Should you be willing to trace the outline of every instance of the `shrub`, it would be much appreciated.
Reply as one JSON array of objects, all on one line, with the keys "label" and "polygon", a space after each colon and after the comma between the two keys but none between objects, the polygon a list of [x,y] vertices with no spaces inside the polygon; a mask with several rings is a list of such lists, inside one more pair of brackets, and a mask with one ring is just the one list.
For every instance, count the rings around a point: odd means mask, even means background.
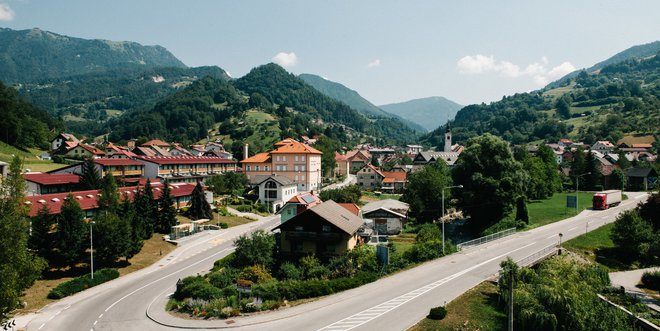
[{"label": "shrub", "polygon": [[219,270],[223,268],[228,267],[232,265],[235,258],[235,254],[234,253],[230,253],[230,254],[214,262],[214,266],[212,270],[213,271]]},{"label": "shrub", "polygon": [[441,306],[437,307],[435,307],[430,309],[430,313],[427,317],[430,319],[437,320],[442,320],[446,316],[447,312],[445,307]]},{"label": "shrub", "polygon": [[239,205],[234,208],[240,212],[251,212],[253,209],[254,208],[250,205]]},{"label": "shrub", "polygon": [[248,235],[242,235],[233,242],[237,249],[234,251],[235,259],[232,264],[238,268],[242,268],[259,264],[269,268],[273,263],[273,254],[276,244],[274,236],[262,230],[258,230]]},{"label": "shrub", "polygon": [[422,262],[440,257],[442,254],[442,242],[435,240],[436,241],[420,242],[416,243],[409,250],[405,252],[404,258],[411,261],[416,262]]},{"label": "shrub", "polygon": [[182,300],[186,298],[200,299],[205,300],[210,300],[218,298],[222,296],[222,291],[209,283],[205,278],[198,276],[185,277],[180,283],[177,283],[177,288],[173,296],[176,300]]},{"label": "shrub", "polygon": [[243,268],[239,275],[239,279],[248,280],[252,281],[254,283],[258,283],[267,282],[273,279],[272,275],[269,272],[263,265],[255,265]]},{"label": "shrub", "polygon": [[425,242],[438,240],[442,240],[442,234],[440,230],[436,224],[425,224],[420,227],[416,237],[416,242],[421,243]]},{"label": "shrub", "polygon": [[648,272],[648,271],[643,274],[643,275],[641,279],[643,285],[650,289],[655,290],[660,290],[660,271],[652,271]]},{"label": "shrub", "polygon": [[60,284],[49,292],[47,297],[51,299],[59,299],[76,293],[119,277],[119,272],[115,269],[101,269],[93,273],[95,274],[93,279],[88,275],[80,276],[66,282]]},{"label": "shrub", "polygon": [[232,268],[228,267],[224,267],[222,270],[213,272],[208,275],[208,280],[210,284],[217,288],[221,289],[231,285],[235,284],[239,273],[239,270]]},{"label": "shrub", "polygon": [[228,224],[224,222],[220,222],[219,225],[221,229],[226,229],[230,226]]},{"label": "shrub", "polygon": [[284,262],[280,267],[279,271],[279,275],[280,279],[287,280],[300,280],[303,276],[302,271],[294,264],[290,262]]}]

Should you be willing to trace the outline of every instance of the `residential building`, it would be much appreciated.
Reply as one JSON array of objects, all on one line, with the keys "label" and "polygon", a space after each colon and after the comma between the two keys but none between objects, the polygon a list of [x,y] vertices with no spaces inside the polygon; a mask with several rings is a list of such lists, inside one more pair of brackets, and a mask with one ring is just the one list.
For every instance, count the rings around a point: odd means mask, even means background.
[{"label": "residential building", "polygon": [[658,173],[652,168],[631,168],[626,171],[626,175],[628,179],[627,188],[635,190],[642,190],[647,191],[655,188],[659,186],[658,179]]},{"label": "residential building", "polygon": [[146,147],[151,147],[155,146],[168,149],[169,148],[172,146],[170,144],[159,139],[153,139],[142,144],[139,146]]},{"label": "residential building", "polygon": [[257,183],[259,192],[259,202],[265,204],[269,205],[270,211],[275,212],[279,211],[283,207],[285,203],[298,194],[297,189],[297,184],[287,177],[278,175],[256,175],[255,179]]},{"label": "residential building", "polygon": [[409,209],[409,204],[397,200],[389,199],[385,199],[367,203],[362,209],[362,217],[365,219],[369,219],[373,220],[374,230],[380,235],[384,234],[391,235],[400,233],[404,226],[407,219],[407,213]]},{"label": "residential building", "polygon": [[[425,151],[417,154],[413,160],[413,166],[419,167],[434,163],[438,160],[441,160],[446,163],[449,167],[453,167],[457,160],[460,155],[460,152],[443,152],[429,151]],[[462,147],[461,150],[462,153]]]},{"label": "residential building", "polygon": [[67,147],[72,147],[76,145],[80,142],[74,135],[66,133],[61,133],[54,137],[51,141],[51,142],[50,146],[52,151],[56,151],[60,149],[67,141],[73,144]]},{"label": "residential building", "polygon": [[406,145],[406,153],[409,154],[416,154],[422,151],[423,150],[423,146],[419,145]]},{"label": "residential building", "polygon": [[269,152],[257,154],[240,161],[243,170],[251,184],[257,184],[256,176],[272,174],[287,177],[297,184],[297,188],[298,192],[307,192],[320,189],[321,180],[321,152],[312,147],[299,142],[293,139],[289,138],[275,144],[275,149]]},{"label": "residential building", "polygon": [[312,192],[308,193],[302,193],[295,196],[289,199],[285,205],[276,213],[280,215],[281,224],[306,210],[318,204],[322,203],[319,197]]},{"label": "residential building", "polygon": [[[114,177],[119,178],[129,179],[133,178],[137,179],[144,175],[144,166],[142,163],[132,159],[120,158],[97,158],[92,160],[94,163],[97,173],[102,177],[111,172]],[[49,174],[69,174],[82,175],[82,171],[83,162],[50,171]]]},{"label": "residential building", "polygon": [[294,259],[312,254],[322,259],[326,260],[333,256],[340,255],[353,248],[360,243],[358,231],[363,225],[363,220],[333,201],[329,200],[312,207],[274,228],[281,230],[280,243],[280,251],[283,256]]},{"label": "residential building", "polygon": [[26,182],[26,195],[31,196],[75,191],[80,189],[79,183],[80,177],[74,174],[61,174],[39,173],[26,173],[22,175]]},{"label": "residential building", "polygon": [[[29,207],[28,216],[32,217],[36,216],[40,209],[46,206],[51,214],[56,215],[60,213],[62,205],[68,195],[71,194],[78,202],[81,208],[85,213],[86,217],[92,217],[98,208],[98,200],[101,190],[87,190],[85,191],[79,191],[31,196],[26,197],[25,205]],[[195,185],[188,183],[176,183],[170,184],[170,193],[173,199],[175,208],[179,209],[189,204]],[[136,187],[122,187],[117,190],[121,199],[127,199],[132,200],[140,188]],[[152,185],[154,195],[154,199],[160,198],[164,184],[160,182],[153,182]]]},{"label": "residential building", "polygon": [[65,157],[77,159],[96,158],[105,156],[105,152],[93,146],[81,143],[70,149],[64,153]]},{"label": "residential building", "polygon": [[340,176],[347,176],[349,172],[349,162],[346,156],[346,155],[335,152],[335,159],[336,165],[334,171],[334,175],[335,177]]},{"label": "residential building", "polygon": [[160,178],[167,179],[171,182],[193,182],[202,181],[211,176],[237,170],[237,162],[234,160],[230,160],[217,157],[171,156],[139,156],[134,160],[144,164],[144,177],[149,178]]},{"label": "residential building", "polygon": [[614,150],[615,147],[611,142],[607,141],[598,141],[591,146],[591,150],[601,152],[601,153],[606,154]]},{"label": "residential building", "polygon": [[372,190],[376,190],[380,189],[382,184],[382,180],[384,176],[380,170],[371,164],[368,164],[360,170],[357,174],[357,185],[364,189]]},{"label": "residential building", "polygon": [[357,172],[371,162],[372,156],[367,150],[353,150],[355,151],[350,151],[346,153],[346,158],[348,162],[348,169],[351,174],[357,174]]},{"label": "residential building", "polygon": [[378,160],[379,164],[384,164],[383,160],[396,154],[396,152],[393,148],[387,147],[383,147],[385,148],[373,148],[369,149],[369,154],[371,155],[371,159],[375,159]]}]

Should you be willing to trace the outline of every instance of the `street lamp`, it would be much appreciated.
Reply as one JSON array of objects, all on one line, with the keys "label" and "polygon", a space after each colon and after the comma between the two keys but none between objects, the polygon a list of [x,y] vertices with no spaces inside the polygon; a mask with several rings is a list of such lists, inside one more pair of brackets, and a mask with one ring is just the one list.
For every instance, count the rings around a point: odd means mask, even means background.
[{"label": "street lamp", "polygon": [[444,206],[445,194],[444,196],[445,189],[458,188],[463,188],[463,185],[456,185],[458,186],[453,186],[443,187],[442,190],[442,216],[441,220],[442,224],[442,243],[443,257],[445,254],[445,225],[444,227],[445,219],[444,221],[445,214],[445,210]]},{"label": "street lamp", "polygon": [[561,243],[563,235],[562,233],[557,234],[559,235],[559,251],[561,255]]},{"label": "street lamp", "polygon": [[94,272],[93,253],[93,224],[95,224],[95,222],[94,221],[90,221],[90,258],[91,264],[90,262],[91,272],[91,279],[93,279],[94,275],[93,276]]},{"label": "street lamp", "polygon": [[590,175],[591,173],[592,172],[588,172],[580,175],[575,176],[576,178],[576,216],[578,212],[579,213],[578,205],[579,195],[579,178],[583,176]]}]

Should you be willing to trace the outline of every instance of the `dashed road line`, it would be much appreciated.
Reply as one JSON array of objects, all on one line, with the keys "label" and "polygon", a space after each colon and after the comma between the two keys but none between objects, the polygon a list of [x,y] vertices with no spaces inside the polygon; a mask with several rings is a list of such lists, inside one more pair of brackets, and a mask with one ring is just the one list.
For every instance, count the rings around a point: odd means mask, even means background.
[{"label": "dashed road line", "polygon": [[495,257],[471,267],[447,277],[407,293],[383,303],[353,315],[318,330],[329,331],[340,330],[344,331],[353,329],[389,312],[414,299],[446,283],[471,271],[477,268],[508,255],[514,252],[528,247],[537,243],[535,242],[518,248],[501,255]]}]

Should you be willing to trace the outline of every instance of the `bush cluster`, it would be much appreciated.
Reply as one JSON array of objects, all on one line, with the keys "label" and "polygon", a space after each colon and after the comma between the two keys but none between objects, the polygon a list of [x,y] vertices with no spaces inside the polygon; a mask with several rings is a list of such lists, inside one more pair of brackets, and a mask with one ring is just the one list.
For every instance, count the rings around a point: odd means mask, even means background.
[{"label": "bush cluster", "polygon": [[643,275],[641,280],[643,285],[650,289],[655,290],[660,290],[660,271],[651,271],[649,272],[645,272]]},{"label": "bush cluster", "polygon": [[372,282],[379,278],[379,274],[368,272],[359,272],[353,277],[345,277],[327,280],[312,279],[304,280],[289,280],[259,284],[253,286],[253,295],[268,300],[296,300],[317,297],[331,294],[360,286],[364,284]]},{"label": "bush cluster", "polygon": [[428,317],[430,319],[438,320],[442,320],[446,316],[447,312],[446,308],[442,306],[438,306],[438,307],[431,308]]},{"label": "bush cluster", "polygon": [[115,269],[101,269],[93,273],[95,274],[93,279],[88,275],[80,276],[66,282],[60,284],[50,291],[47,297],[50,299],[59,299],[79,292],[119,277],[119,272]]}]

